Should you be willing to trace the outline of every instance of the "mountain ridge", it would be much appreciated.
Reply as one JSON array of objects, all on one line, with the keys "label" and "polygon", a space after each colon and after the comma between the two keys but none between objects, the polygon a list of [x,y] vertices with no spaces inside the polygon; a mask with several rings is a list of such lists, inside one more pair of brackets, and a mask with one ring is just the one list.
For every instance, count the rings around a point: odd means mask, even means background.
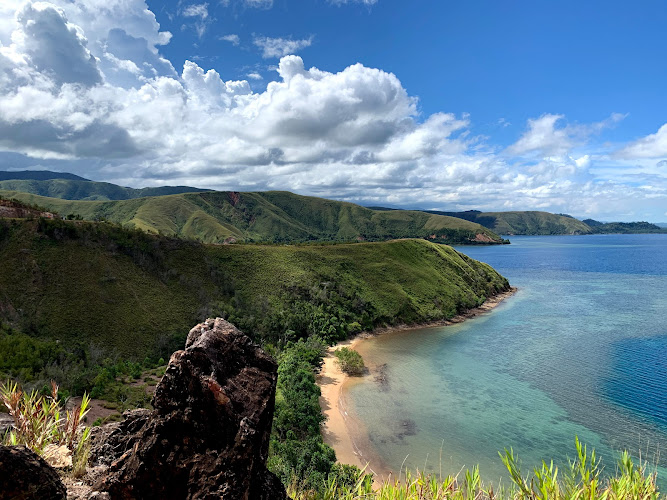
[{"label": "mountain ridge", "polygon": [[416,211],[378,212],[350,203],[298,195],[284,191],[252,192],[208,191],[109,201],[68,200],[45,197],[25,192],[0,190],[0,196],[47,208],[63,215],[76,214],[87,220],[105,220],[155,233],[192,239],[205,243],[260,242],[288,243],[314,241],[378,241],[402,238],[424,238],[440,243],[463,244],[498,244],[506,242],[492,231],[478,224],[456,218]]}]

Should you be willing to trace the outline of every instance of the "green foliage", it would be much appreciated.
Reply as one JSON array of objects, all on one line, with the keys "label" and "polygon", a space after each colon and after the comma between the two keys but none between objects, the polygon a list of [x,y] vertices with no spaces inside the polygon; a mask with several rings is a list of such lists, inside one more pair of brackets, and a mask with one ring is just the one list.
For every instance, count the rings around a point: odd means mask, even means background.
[{"label": "green foliage", "polygon": [[604,223],[590,219],[583,220],[583,222],[591,227],[593,234],[635,234],[658,233],[667,233],[667,230],[656,225],[646,222],[634,222],[626,223],[618,222]]},{"label": "green foliage", "polygon": [[81,404],[72,410],[63,411],[59,401],[58,386],[53,382],[50,396],[42,396],[37,391],[25,392],[19,389],[16,383],[8,382],[0,386],[0,398],[13,419],[13,429],[5,436],[3,444],[12,446],[23,445],[31,449],[39,455],[44,455],[50,445],[60,446],[65,445],[73,454],[73,463],[75,470],[75,474],[81,475],[85,470],[89,449],[88,442],[91,429],[87,428],[80,432],[79,426],[88,411],[90,398],[84,394]]},{"label": "green foliage", "polygon": [[363,374],[365,370],[365,366],[362,357],[358,352],[343,346],[342,348],[335,350],[336,361],[343,372],[349,375],[358,376]]},{"label": "green foliage", "polygon": [[478,467],[460,472],[455,476],[438,477],[418,471],[414,473],[408,471],[399,479],[386,479],[374,489],[369,476],[357,475],[355,483],[353,474],[347,481],[331,473],[324,487],[316,491],[302,487],[295,481],[287,491],[294,500],[519,500],[657,500],[661,498],[656,486],[656,474],[648,472],[645,465],[636,466],[626,451],[619,458],[616,473],[605,479],[601,478],[598,461],[594,452],[588,454],[586,448],[576,439],[577,458],[571,462],[565,477],[559,475],[559,469],[551,463],[543,463],[542,467],[534,469],[532,475],[523,477],[518,459],[512,451],[505,450],[501,457],[511,477],[511,484],[497,492],[492,486],[483,485]]},{"label": "green foliage", "polygon": [[318,337],[313,337],[290,343],[279,355],[279,364],[275,412],[270,446],[269,469],[278,475],[286,485],[297,481],[302,489],[317,490],[322,488],[334,465],[336,460],[334,451],[322,441],[320,426],[324,419],[318,401],[320,390],[315,381],[315,371],[321,366],[326,346]]},{"label": "green foliage", "polygon": [[[23,380],[34,378],[39,370],[54,363],[52,351],[63,357],[58,366],[65,366],[70,350],[82,349],[75,357],[82,363],[81,370],[100,365],[105,357],[142,360],[146,357],[167,359],[174,350],[181,348],[191,325],[211,316],[224,316],[260,342],[284,346],[287,342],[316,335],[329,343],[345,338],[351,332],[399,322],[414,323],[448,318],[507,288],[507,281],[488,267],[446,247],[418,240],[324,246],[268,246],[242,245],[208,246],[127,229],[111,224],[42,219],[35,221],[0,221],[7,235],[0,242],[0,287],[3,291],[0,319],[25,336],[0,335],[0,342],[12,342],[15,352],[0,361],[12,364],[12,374]],[[71,378],[64,374],[55,379],[64,384]],[[15,371],[27,366],[25,376]],[[20,355],[25,362],[11,360]]]}]

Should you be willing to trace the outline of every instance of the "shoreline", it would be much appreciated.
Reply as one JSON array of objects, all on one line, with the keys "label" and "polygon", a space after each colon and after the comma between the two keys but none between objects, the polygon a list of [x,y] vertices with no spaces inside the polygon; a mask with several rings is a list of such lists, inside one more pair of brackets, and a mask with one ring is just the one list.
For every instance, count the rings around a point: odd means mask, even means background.
[{"label": "shoreline", "polygon": [[351,377],[343,373],[335,362],[334,351],[341,347],[347,347],[353,349],[364,340],[387,333],[453,325],[491,311],[506,299],[517,292],[517,288],[511,287],[508,291],[500,293],[486,300],[482,305],[469,310],[448,320],[442,320],[409,325],[399,325],[374,329],[369,332],[363,332],[356,336],[328,348],[321,370],[317,377],[317,383],[321,391],[319,401],[321,410],[326,419],[322,426],[323,441],[334,449],[338,462],[355,465],[373,474],[377,483],[393,475],[391,470],[382,462],[381,458],[375,455],[362,422],[358,421],[349,411],[345,399],[346,389],[352,384],[360,382],[364,377]]}]

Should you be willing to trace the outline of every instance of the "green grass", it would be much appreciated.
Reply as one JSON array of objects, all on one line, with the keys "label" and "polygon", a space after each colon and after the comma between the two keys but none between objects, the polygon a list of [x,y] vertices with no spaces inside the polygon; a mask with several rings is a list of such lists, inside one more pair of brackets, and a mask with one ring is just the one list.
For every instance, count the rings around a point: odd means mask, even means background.
[{"label": "green grass", "polygon": [[[107,352],[142,360],[147,354],[166,357],[181,343],[190,327],[206,317],[222,314],[257,339],[274,344],[290,329],[297,338],[326,330],[330,339],[343,338],[355,322],[367,328],[402,322],[412,323],[447,318],[508,287],[507,281],[490,268],[447,247],[419,240],[330,245],[277,246],[267,245],[207,245],[133,231],[110,224],[52,220],[0,221],[0,320],[20,333],[13,337],[19,343],[20,335],[89,348],[91,344]],[[3,333],[6,342],[11,334]]]},{"label": "green grass", "polygon": [[656,485],[656,475],[646,463],[635,463],[627,452],[622,453],[618,460],[615,472],[603,477],[595,451],[590,452],[575,438],[576,458],[561,470],[551,462],[527,472],[521,470],[519,459],[512,450],[506,450],[499,456],[509,472],[511,480],[508,484],[499,486],[485,485],[482,481],[477,467],[446,476],[406,471],[398,478],[386,479],[374,487],[370,476],[353,471],[345,475],[331,473],[322,488],[315,490],[305,488],[294,482],[288,490],[289,496],[295,500],[515,500],[663,500],[667,497],[661,496]]},{"label": "green grass", "polygon": [[181,186],[168,186],[137,189],[124,187],[104,182],[98,182],[76,179],[9,179],[0,181],[0,190],[25,192],[47,197],[69,200],[123,200],[151,196],[158,196],[188,192],[205,191],[200,189]]},{"label": "green grass", "polygon": [[[88,220],[104,219],[132,228],[209,243],[223,243],[230,240],[254,242],[361,241],[379,241],[406,237],[427,238],[446,243],[477,243],[480,238],[486,242],[501,243],[501,238],[490,230],[470,221],[416,211],[375,211],[354,204],[298,195],[286,192],[241,193],[223,192],[207,192],[178,194],[112,201],[87,201],[50,198],[18,190],[0,191],[0,196],[42,206],[63,215],[77,214]],[[21,181],[26,183],[39,181]]]},{"label": "green grass", "polygon": [[592,228],[583,222],[570,216],[540,211],[481,212],[477,211],[457,212],[445,212],[429,211],[429,213],[455,216],[477,223],[501,235],[546,235],[569,234],[589,234],[594,232]]}]

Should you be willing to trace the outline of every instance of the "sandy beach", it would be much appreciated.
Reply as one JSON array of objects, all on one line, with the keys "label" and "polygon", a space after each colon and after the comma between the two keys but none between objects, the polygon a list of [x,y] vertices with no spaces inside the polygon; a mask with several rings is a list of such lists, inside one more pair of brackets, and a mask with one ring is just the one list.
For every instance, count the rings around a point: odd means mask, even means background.
[{"label": "sandy beach", "polygon": [[353,415],[349,413],[345,400],[345,391],[348,386],[363,378],[361,377],[349,377],[343,373],[335,362],[334,350],[343,347],[353,348],[365,339],[389,332],[444,326],[458,323],[490,311],[507,298],[516,292],[516,287],[490,298],[479,307],[470,310],[449,320],[413,325],[402,325],[365,332],[353,338],[329,348],[317,381],[321,389],[320,405],[326,418],[322,431],[324,441],[334,449],[339,462],[356,465],[375,475],[379,479],[387,477],[390,473],[378,457],[373,456],[373,449],[367,441],[367,434],[361,423],[355,420]]}]

